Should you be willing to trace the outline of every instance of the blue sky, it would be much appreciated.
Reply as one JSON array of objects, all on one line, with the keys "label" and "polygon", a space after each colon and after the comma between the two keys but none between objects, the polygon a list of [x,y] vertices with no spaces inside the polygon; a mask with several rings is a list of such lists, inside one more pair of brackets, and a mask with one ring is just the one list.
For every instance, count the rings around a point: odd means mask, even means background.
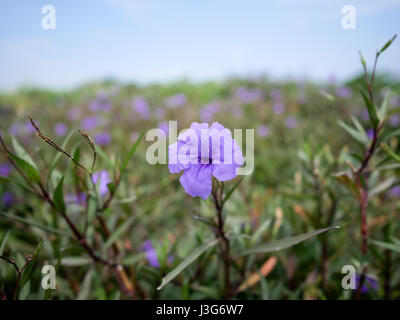
[{"label": "blue sky", "polygon": [[[246,1],[224,0],[96,0],[2,0],[0,6],[0,90],[9,90],[25,84],[54,88],[70,88],[85,82],[108,77],[141,83],[171,81],[186,77],[195,81],[222,79],[231,75],[254,75],[265,74],[278,79],[289,77],[326,80],[331,74],[342,80],[360,71],[358,51],[362,50],[367,60],[372,61],[375,50],[394,34],[400,32],[400,0],[270,0],[250,0]],[[400,43],[399,38],[381,59],[379,68],[400,75]],[[356,8],[356,30],[345,30],[341,27],[342,5],[351,4]],[[41,10],[48,3],[56,8],[56,30],[44,30],[41,26],[42,15]]]}]

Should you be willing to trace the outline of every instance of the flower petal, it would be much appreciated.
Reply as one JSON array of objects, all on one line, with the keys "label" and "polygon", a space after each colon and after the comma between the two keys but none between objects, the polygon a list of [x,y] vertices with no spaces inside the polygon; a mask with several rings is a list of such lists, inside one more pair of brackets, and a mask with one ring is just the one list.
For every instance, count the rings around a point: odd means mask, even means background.
[{"label": "flower petal", "polygon": [[236,164],[214,164],[213,167],[212,173],[214,177],[218,179],[220,181],[227,181],[235,178],[237,174],[236,175],[236,171],[238,167]]},{"label": "flower petal", "polygon": [[188,194],[194,197],[198,196],[206,200],[211,193],[212,187],[211,173],[212,173],[212,165],[200,164],[202,165],[192,165],[190,168],[186,169],[180,179],[180,181],[183,187]]}]

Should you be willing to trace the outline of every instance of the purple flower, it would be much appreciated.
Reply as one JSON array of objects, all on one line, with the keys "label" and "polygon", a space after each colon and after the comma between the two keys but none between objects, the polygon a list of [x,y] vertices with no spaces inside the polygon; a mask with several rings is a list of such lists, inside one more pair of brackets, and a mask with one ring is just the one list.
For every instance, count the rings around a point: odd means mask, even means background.
[{"label": "purple flower", "polygon": [[361,114],[361,118],[365,121],[369,121],[369,114],[367,110],[365,109],[364,108]]},{"label": "purple flower", "polygon": [[11,171],[12,168],[10,164],[6,163],[4,163],[0,165],[0,176],[7,177],[10,175]]},{"label": "purple flower", "polygon": [[213,102],[211,103],[206,105],[202,108],[200,117],[202,121],[207,122],[212,122],[214,118],[214,115],[219,112],[221,108],[219,103],[217,102]]},{"label": "purple flower", "polygon": [[285,109],[285,107],[283,103],[279,102],[273,105],[273,110],[275,114],[279,115],[283,113]]},{"label": "purple flower", "polygon": [[345,99],[348,98],[350,98],[352,95],[352,90],[350,88],[343,86],[336,89],[336,91],[337,96],[338,96]]},{"label": "purple flower", "polygon": [[400,185],[398,185],[390,189],[389,193],[391,196],[400,198]]},{"label": "purple flower", "polygon": [[160,266],[157,255],[157,253],[151,241],[152,240],[147,240],[142,244],[141,248],[145,253],[146,251],[146,257],[148,262],[150,266],[157,268],[161,267]]},{"label": "purple flower", "polygon": [[269,135],[269,127],[266,125],[261,125],[259,126],[257,131],[259,136],[261,137],[265,137]]},{"label": "purple flower", "polygon": [[132,132],[130,135],[130,139],[132,142],[136,142],[139,137],[139,133],[137,132]]},{"label": "purple flower", "polygon": [[370,140],[372,140],[374,136],[374,130],[372,129],[368,129],[366,133],[367,134],[367,138]]},{"label": "purple flower", "polygon": [[20,125],[17,123],[12,124],[9,128],[8,131],[8,132],[13,135],[18,135],[20,132]]},{"label": "purple flower", "polygon": [[394,127],[396,127],[400,125],[400,116],[397,114],[392,115],[389,119],[389,124]]},{"label": "purple flower", "polygon": [[248,89],[244,87],[239,87],[236,92],[236,96],[240,98],[245,104],[249,104],[251,103],[262,99],[264,95],[262,90],[258,89],[259,88],[252,89]]},{"label": "purple flower", "polygon": [[92,177],[94,185],[95,184],[99,184],[99,192],[100,196],[104,197],[108,193],[108,189],[107,185],[113,180],[111,180],[108,172],[104,170],[100,170],[102,171],[95,172]]},{"label": "purple flower", "polygon": [[81,124],[82,128],[86,131],[89,131],[94,129],[99,125],[100,121],[99,117],[95,116],[90,116],[84,118]]},{"label": "purple flower", "polygon": [[95,142],[95,143],[101,146],[108,145],[111,141],[111,137],[109,133],[105,132],[97,134],[94,138]]},{"label": "purple flower", "polygon": [[175,108],[179,107],[183,105],[187,102],[187,99],[185,95],[181,93],[179,93],[165,99],[164,102],[167,107],[171,108]]},{"label": "purple flower", "polygon": [[75,203],[79,204],[84,205],[86,201],[86,196],[84,193],[80,192],[78,194],[70,193],[66,194],[65,197],[65,201],[68,203]]},{"label": "purple flower", "polygon": [[157,119],[161,119],[165,117],[166,113],[165,109],[160,107],[158,108],[156,108],[154,112],[154,114]]},{"label": "purple flower", "polygon": [[397,107],[400,105],[400,97],[398,96],[394,96],[389,99],[389,104],[392,108]]},{"label": "purple flower", "polygon": [[188,130],[180,134],[177,142],[169,146],[169,171],[172,173],[178,173],[184,171],[180,179],[180,181],[186,193],[194,197],[198,196],[204,199],[208,198],[212,190],[212,176],[221,181],[225,181],[230,180],[236,177],[238,168],[243,165],[244,159],[240,148],[236,141],[232,138],[231,132],[223,126],[217,122],[213,123],[210,127],[207,123],[200,123],[194,122]]},{"label": "purple flower", "polygon": [[139,96],[134,99],[133,104],[134,110],[144,119],[149,119],[150,117],[150,110],[148,106],[147,102],[145,98],[141,96]]},{"label": "purple flower", "polygon": [[281,90],[275,88],[271,90],[270,96],[273,101],[277,102],[282,100],[283,96]]},{"label": "purple flower", "polygon": [[234,106],[232,111],[232,115],[237,118],[239,119],[242,118],[243,114],[243,112],[240,106]]},{"label": "purple flower", "polygon": [[3,193],[2,200],[3,204],[7,207],[11,206],[14,201],[14,197],[13,194],[7,191]]},{"label": "purple flower", "polygon": [[68,128],[65,123],[59,122],[54,125],[54,131],[57,135],[61,137],[66,135],[68,131]]},{"label": "purple flower", "polygon": [[30,121],[26,121],[25,124],[25,132],[29,134],[31,134],[35,132],[35,129]]},{"label": "purple flower", "polygon": [[297,125],[297,119],[293,116],[288,116],[285,121],[285,125],[289,128],[292,129],[296,127]]},{"label": "purple flower", "polygon": [[[361,288],[361,293],[364,294],[368,293],[371,288],[374,291],[378,291],[378,281],[374,278],[370,276],[366,275],[365,276],[364,282]],[[361,277],[361,275],[357,274],[356,277],[356,287],[358,288],[360,283]]]},{"label": "purple flower", "polygon": [[81,114],[81,112],[79,108],[73,108],[68,111],[68,119],[72,121],[74,121],[78,120]]},{"label": "purple flower", "polygon": [[159,123],[158,128],[162,130],[164,132],[165,136],[167,136],[169,132],[169,125],[167,121],[163,121]]},{"label": "purple flower", "polygon": [[89,104],[89,109],[93,112],[98,112],[100,111],[109,112],[112,108],[111,102],[107,99],[107,93],[104,91],[99,91],[97,94],[97,95],[96,99],[91,100]]}]

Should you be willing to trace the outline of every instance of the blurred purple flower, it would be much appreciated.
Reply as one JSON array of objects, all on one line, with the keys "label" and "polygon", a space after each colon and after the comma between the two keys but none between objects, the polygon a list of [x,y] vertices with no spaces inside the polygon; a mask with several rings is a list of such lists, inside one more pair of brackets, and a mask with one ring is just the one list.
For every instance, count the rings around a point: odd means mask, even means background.
[{"label": "blurred purple flower", "polygon": [[369,121],[369,114],[367,110],[365,109],[363,109],[361,115],[362,120],[367,121]]},{"label": "blurred purple flower", "polygon": [[400,116],[397,114],[395,114],[391,116],[388,121],[391,126],[396,127],[400,125]]},{"label": "blurred purple flower", "polygon": [[97,116],[89,116],[84,118],[81,124],[82,128],[86,131],[89,131],[95,129],[100,123],[100,118]]},{"label": "blurred purple flower", "polygon": [[370,129],[367,130],[366,134],[368,139],[371,140],[373,139],[374,135],[374,130],[370,128]]},{"label": "blurred purple flower", "polygon": [[220,111],[221,109],[220,104],[217,102],[213,102],[211,103],[206,105],[201,109],[201,113],[200,117],[203,122],[212,122],[214,118],[214,115]]},{"label": "blurred purple flower", "polygon": [[169,123],[167,121],[163,121],[158,124],[158,128],[162,130],[164,132],[165,136],[167,136],[169,132]]},{"label": "blurred purple flower", "polygon": [[108,189],[107,185],[113,180],[111,180],[108,172],[104,170],[103,170],[93,173],[92,179],[94,184],[99,185],[99,195],[103,197],[108,194]]},{"label": "blurred purple flower", "polygon": [[68,131],[68,129],[67,125],[61,122],[59,122],[54,125],[54,131],[57,135],[61,137],[66,135]]},{"label": "blurred purple flower", "polygon": [[283,97],[282,93],[280,89],[275,88],[271,90],[270,95],[271,99],[276,102],[281,101]]},{"label": "blurred purple flower", "polygon": [[84,193],[80,192],[77,194],[73,193],[69,193],[65,195],[65,201],[68,203],[74,203],[78,204],[83,205],[86,203],[86,196]]},{"label": "blurred purple flower", "polygon": [[130,138],[131,142],[136,142],[139,137],[139,133],[137,132],[133,132],[130,134]]},{"label": "blurred purple flower", "polygon": [[269,135],[269,127],[266,125],[260,125],[258,128],[257,132],[260,137],[265,137]]},{"label": "blurred purple flower", "polygon": [[89,104],[89,109],[93,112],[98,112],[100,111],[109,112],[112,108],[111,102],[109,101],[105,98],[98,98],[91,100]]},{"label": "blurred purple flower", "polygon": [[[212,188],[212,176],[221,181],[227,181],[236,177],[238,168],[243,165],[244,161],[241,149],[235,140],[233,139],[230,131],[217,122],[213,123],[210,127],[207,123],[201,123],[193,122],[189,130],[179,134],[177,142],[169,146],[169,171],[172,173],[178,173],[184,171],[180,179],[180,181],[186,193],[194,197],[198,196],[205,199],[211,194]],[[229,154],[229,158],[225,157]]]},{"label": "blurred purple flower", "polygon": [[148,106],[147,102],[145,98],[141,96],[137,96],[139,97],[135,97],[133,103],[134,110],[144,119],[149,119],[150,117],[150,110]]},{"label": "blurred purple flower", "polygon": [[25,132],[29,134],[31,134],[35,132],[35,129],[30,121],[26,121],[25,124]]},{"label": "blurred purple flower", "polygon": [[178,93],[165,99],[164,102],[167,107],[171,108],[175,108],[179,107],[183,105],[187,102],[187,100],[186,96],[182,93]]},{"label": "blurred purple flower", "polygon": [[2,163],[4,164],[0,164],[0,176],[7,177],[10,175],[12,169],[11,165],[7,163]]},{"label": "blurred purple flower", "polygon": [[296,127],[297,125],[297,119],[293,116],[288,116],[285,121],[285,125],[289,128],[292,129]]},{"label": "blurred purple flower", "polygon": [[5,206],[8,207],[12,205],[14,201],[14,197],[13,194],[7,191],[5,192],[4,193],[2,197],[2,201]]},{"label": "blurred purple flower", "polygon": [[352,95],[352,90],[350,88],[343,86],[342,86],[336,89],[336,95],[342,98],[346,99],[351,97]]},{"label": "blurred purple flower", "polygon": [[262,99],[264,95],[262,90],[257,88],[252,89],[248,89],[244,87],[239,87],[236,92],[236,96],[242,100],[245,104],[249,104],[256,101],[262,100]]},{"label": "blurred purple flower", "polygon": [[389,99],[389,103],[390,107],[395,108],[395,107],[399,107],[400,105],[400,96],[394,96]]},{"label": "blurred purple flower", "polygon": [[68,119],[72,121],[74,121],[78,120],[81,114],[81,113],[80,109],[75,107],[75,108],[70,109],[68,112]]},{"label": "blurred purple flower", "polygon": [[391,196],[400,198],[400,185],[398,185],[394,187],[389,190],[389,193]]},{"label": "blurred purple flower", "polygon": [[154,112],[154,114],[157,119],[161,119],[165,117],[166,113],[165,109],[160,107],[158,108],[156,108]]},{"label": "blurred purple flower", "polygon": [[[363,284],[361,288],[361,293],[364,294],[368,293],[371,288],[374,291],[378,291],[378,281],[374,278],[370,276],[366,275],[365,274],[365,279]],[[358,288],[360,283],[361,277],[361,275],[357,274],[356,277],[356,288]]]},{"label": "blurred purple flower", "polygon": [[243,114],[243,112],[241,108],[241,107],[236,105],[236,106],[233,107],[232,111],[232,115],[237,118],[239,119],[242,118]]},{"label": "blurred purple flower", "polygon": [[103,132],[98,134],[94,137],[95,143],[101,146],[108,145],[111,141],[111,137],[109,133],[107,132]]},{"label": "blurred purple flower", "polygon": [[279,102],[273,105],[273,110],[275,114],[279,115],[283,113],[285,109],[285,107],[283,103]]},{"label": "blurred purple flower", "polygon": [[148,262],[150,266],[157,268],[161,267],[160,266],[157,255],[157,253],[151,241],[152,240],[147,240],[142,244],[141,249],[146,253],[146,257]]},{"label": "blurred purple flower", "polygon": [[13,135],[19,135],[20,131],[20,125],[17,123],[12,124],[9,128],[8,131],[8,132]]}]

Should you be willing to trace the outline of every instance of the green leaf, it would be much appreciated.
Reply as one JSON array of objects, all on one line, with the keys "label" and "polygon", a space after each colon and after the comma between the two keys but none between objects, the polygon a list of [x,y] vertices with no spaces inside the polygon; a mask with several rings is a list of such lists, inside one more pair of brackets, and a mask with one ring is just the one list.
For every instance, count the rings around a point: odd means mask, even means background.
[{"label": "green leaf", "polygon": [[104,161],[105,161],[110,168],[114,168],[114,165],[111,159],[110,158],[104,150],[102,150],[97,144],[95,145],[96,151],[102,159]]},{"label": "green leaf", "polygon": [[0,243],[0,255],[2,255],[6,244],[8,239],[11,232],[11,230],[8,230],[4,235],[2,238],[1,242]]},{"label": "green leaf", "polygon": [[55,190],[54,189],[53,200],[55,205],[58,211],[65,213],[66,208],[65,205],[63,191],[63,185],[64,177],[62,177],[59,182]]},{"label": "green leaf", "polygon": [[348,125],[341,121],[339,121],[339,125],[344,129],[355,139],[359,142],[364,145],[367,145],[368,143],[368,139],[364,131],[364,135],[363,133],[358,131],[354,128]]},{"label": "green leaf", "polygon": [[377,54],[379,55],[387,49],[392,43],[395,39],[396,39],[397,35],[394,35],[389,41],[385,43],[385,45],[381,48]]},{"label": "green leaf", "polygon": [[33,272],[33,270],[37,262],[39,253],[40,253],[43,244],[43,240],[40,240],[40,241],[33,254],[32,253],[32,258],[30,263],[27,266],[22,273],[20,283],[20,291],[24,286],[29,280],[30,279]]},{"label": "green leaf", "polygon": [[120,171],[121,177],[124,172],[129,162],[133,156],[140,142],[144,135],[144,132],[142,132],[137,140],[131,148],[128,153],[124,161],[121,166]]},{"label": "green leaf", "polygon": [[332,175],[340,182],[350,191],[358,198],[360,197],[360,192],[356,184],[346,172],[340,172]]},{"label": "green leaf", "polygon": [[91,258],[87,257],[72,257],[66,256],[68,257],[63,257],[61,260],[61,265],[66,266],[71,266],[69,267],[77,266],[81,266],[91,264],[92,261]]},{"label": "green leaf", "polygon": [[40,224],[34,221],[24,218],[10,214],[2,212],[0,212],[0,215],[12,220],[24,223],[25,224],[32,226],[30,227],[35,227],[43,230],[47,232],[59,235],[70,237],[72,237],[69,233],[61,230],[46,226]]},{"label": "green leaf", "polygon": [[320,229],[307,233],[295,236],[277,240],[262,244],[258,246],[244,251],[241,255],[244,255],[260,253],[268,253],[281,250],[298,244],[299,243],[304,241],[317,235],[332,229],[336,229],[340,226],[334,226],[326,228]]},{"label": "green leaf", "polygon": [[84,278],[80,287],[79,292],[77,298],[77,300],[86,300],[89,298],[90,294],[93,277],[94,269],[92,268],[90,269],[89,269]]},{"label": "green leaf", "polygon": [[167,284],[177,276],[187,267],[197,259],[204,252],[208,249],[214,246],[219,242],[219,238],[213,238],[210,240],[205,242],[200,246],[195,249],[176,267],[163,278],[161,283],[157,290],[160,290]]},{"label": "green leaf", "polygon": [[135,216],[133,215],[128,219],[115,230],[110,236],[104,245],[104,249],[106,249],[110,247],[116,241],[121,237],[130,226],[134,220],[135,218]]},{"label": "green leaf", "polygon": [[392,186],[395,183],[396,179],[395,177],[390,177],[379,184],[369,191],[368,195],[371,197],[380,193],[386,190]]},{"label": "green leaf", "polygon": [[386,141],[393,137],[395,137],[400,136],[400,128],[395,130],[391,132],[390,132],[381,139],[384,141]]},{"label": "green leaf", "polygon": [[1,176],[0,177],[0,182],[9,183],[17,185],[25,190],[36,194],[35,190],[34,190],[31,188],[26,184],[21,183],[15,180],[12,180],[8,178]]},{"label": "green leaf", "polygon": [[225,197],[222,202],[222,206],[224,206],[224,205],[228,200],[236,189],[240,184],[241,183],[243,179],[238,180],[235,184],[230,190]]},{"label": "green leaf", "polygon": [[384,120],[386,115],[389,108],[389,101],[390,93],[386,94],[385,98],[382,103],[380,108],[379,109],[378,113],[379,117],[381,120],[382,121]]},{"label": "green leaf", "polygon": [[[61,157],[63,156],[63,154],[59,152],[57,152],[53,159],[53,160],[50,165],[50,169],[48,175],[49,176],[51,176],[52,171],[53,171]],[[61,146],[64,150],[65,149],[69,141],[72,137],[74,133],[72,130],[66,137],[62,143]]]},{"label": "green leaf", "polygon": [[395,160],[395,161],[400,163],[400,156],[399,156],[390,148],[385,144],[383,143],[381,143],[381,147],[391,158]]},{"label": "green leaf", "polygon": [[38,171],[29,163],[22,159],[11,153],[9,153],[10,156],[14,161],[21,169],[26,175],[29,180],[35,182],[39,183],[41,180]]},{"label": "green leaf", "polygon": [[367,96],[364,92],[363,90],[360,90],[361,93],[364,101],[366,105],[370,120],[371,123],[374,129],[376,129],[379,124],[379,121],[377,111],[375,106],[371,100]]},{"label": "green leaf", "polygon": [[12,144],[15,152],[18,157],[22,159],[28,163],[37,170],[37,167],[35,163],[31,157],[27,152],[20,144],[15,137],[16,136],[12,136]]},{"label": "green leaf", "polygon": [[371,240],[371,242],[377,246],[385,249],[390,250],[397,253],[400,253],[400,246],[399,244],[384,242],[375,240]]},{"label": "green leaf", "polygon": [[144,252],[140,252],[142,253],[137,253],[129,255],[124,258],[121,263],[124,265],[128,266],[129,265],[133,265],[138,262],[146,258],[146,253]]}]

